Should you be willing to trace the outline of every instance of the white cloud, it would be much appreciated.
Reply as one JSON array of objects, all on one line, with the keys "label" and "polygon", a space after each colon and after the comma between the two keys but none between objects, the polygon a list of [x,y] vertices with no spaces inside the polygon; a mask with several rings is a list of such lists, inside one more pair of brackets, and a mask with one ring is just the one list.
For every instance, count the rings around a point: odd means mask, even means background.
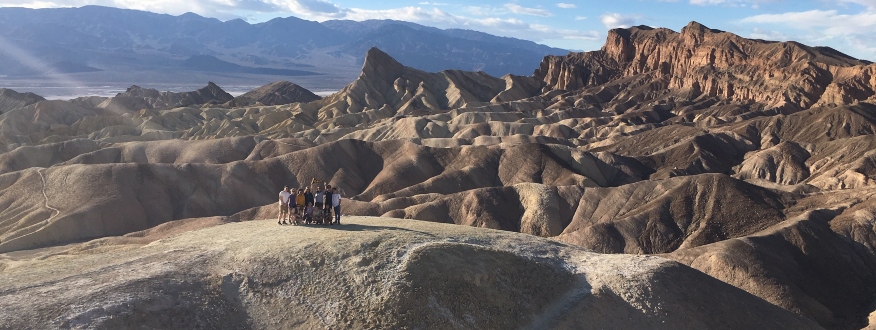
[{"label": "white cloud", "polygon": [[826,11],[818,10],[810,10],[812,11],[798,12],[790,12],[779,14],[764,14],[747,17],[742,19],[741,22],[746,23],[795,23],[793,24],[802,23],[809,24],[818,23],[811,20],[818,20],[825,19],[837,15],[837,11],[833,10]]},{"label": "white cloud", "polygon": [[689,0],[690,4],[703,6],[714,5],[720,5],[734,7],[749,7],[755,9],[759,9],[761,3],[777,2],[781,0]]},{"label": "white cloud", "polygon": [[[345,14],[342,8],[334,4],[321,0],[264,0],[264,2],[274,5],[278,7],[300,15],[315,15],[323,17],[341,17]],[[136,2],[141,0],[132,0]]]},{"label": "white cloud", "polygon": [[569,9],[577,8],[575,4],[565,3],[557,3],[556,6],[560,8]]},{"label": "white cloud", "polygon": [[792,39],[792,37],[784,33],[777,31],[770,30],[766,30],[759,28],[754,28],[750,34],[749,33],[749,38],[766,40],[771,41],[787,41]]},{"label": "white cloud", "polygon": [[576,16],[575,19],[576,20],[580,21],[588,19],[588,17],[584,16]]},{"label": "white cloud", "polygon": [[424,2],[419,2],[419,5],[423,5],[440,6],[446,6],[450,4],[446,3],[434,2],[422,1]]},{"label": "white cloud", "polygon": [[600,20],[606,28],[612,29],[615,28],[627,28],[634,25],[636,21],[637,17],[633,16],[628,16],[617,13],[606,13],[600,17]]},{"label": "white cloud", "polygon": [[552,13],[547,10],[540,8],[534,8],[524,7],[517,4],[512,3],[508,3],[503,6],[512,12],[511,13],[537,16],[541,16],[545,17],[552,16]]},{"label": "white cloud", "polygon": [[409,7],[396,8],[383,10],[373,10],[357,8],[344,9],[344,15],[340,18],[358,21],[373,19],[389,19],[414,22],[443,23],[458,23],[458,20],[453,16],[437,8],[427,9],[409,6]]},{"label": "white cloud", "polygon": [[853,3],[861,5],[872,9],[876,7],[876,0],[839,0],[836,2],[843,3]]},{"label": "white cloud", "polygon": [[[814,10],[798,12],[789,12],[777,14],[764,14],[747,17],[738,22],[748,25],[754,24],[775,26],[790,31],[798,31],[800,36],[798,40],[811,44],[834,44],[843,45],[852,49],[857,50],[857,54],[866,56],[872,61],[876,56],[876,40],[872,36],[872,32],[876,27],[876,9],[870,7],[858,13],[848,14],[841,14],[835,10]],[[868,1],[855,1],[859,3]],[[789,37],[784,40],[793,39]]]}]

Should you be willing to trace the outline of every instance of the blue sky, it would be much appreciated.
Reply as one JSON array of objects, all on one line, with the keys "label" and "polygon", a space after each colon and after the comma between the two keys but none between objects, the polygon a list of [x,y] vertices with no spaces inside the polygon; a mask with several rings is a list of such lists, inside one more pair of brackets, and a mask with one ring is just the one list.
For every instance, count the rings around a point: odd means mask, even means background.
[{"label": "blue sky", "polygon": [[697,21],[709,27],[729,31],[745,37],[773,40],[793,40],[815,46],[830,46],[855,57],[876,61],[876,4],[876,0],[799,1],[781,0],[685,0],[547,1],[504,0],[366,1],[334,0],[186,0],[0,0],[0,6],[40,8],[53,7],[76,7],[91,4],[144,10],[175,15],[191,12],[224,20],[242,18],[253,23],[262,22],[272,18],[294,16],[310,20],[322,21],[332,19],[397,19],[443,28],[462,28],[529,40],[557,47],[575,50],[595,50],[602,46],[608,29],[642,24],[657,27],[665,27],[678,31],[690,21]]}]

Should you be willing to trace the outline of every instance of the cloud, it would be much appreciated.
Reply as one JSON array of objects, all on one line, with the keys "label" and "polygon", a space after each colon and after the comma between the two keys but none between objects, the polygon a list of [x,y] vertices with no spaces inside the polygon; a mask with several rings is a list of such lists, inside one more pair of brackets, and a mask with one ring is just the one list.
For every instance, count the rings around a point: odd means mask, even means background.
[{"label": "cloud", "polygon": [[575,4],[565,3],[557,3],[556,6],[560,8],[569,9],[577,8]]},{"label": "cloud", "polygon": [[575,19],[576,20],[580,21],[588,19],[588,17],[584,16],[576,16]]},{"label": "cloud", "polygon": [[606,28],[612,29],[615,28],[627,28],[634,25],[636,21],[637,17],[633,16],[628,16],[617,13],[606,13],[600,17],[600,20]]},{"label": "cloud", "polygon": [[876,8],[876,0],[839,0],[836,2],[843,3],[853,3],[861,5],[873,9],[871,8]]},{"label": "cloud", "polygon": [[274,5],[279,8],[287,10],[290,12],[301,15],[313,15],[323,17],[341,17],[345,14],[342,8],[334,4],[321,0],[264,0],[264,2]]},{"label": "cloud", "polygon": [[538,8],[534,8],[524,7],[517,4],[512,3],[508,3],[503,6],[512,12],[511,13],[537,16],[541,16],[545,17],[552,16],[552,13],[544,9]]},{"label": "cloud", "polygon": [[869,10],[855,14],[840,14],[835,10],[812,10],[803,12],[790,12],[779,14],[763,14],[744,18],[739,22],[746,23],[775,24],[784,25],[790,28],[807,31],[830,37],[838,37],[850,35],[866,34],[870,35],[873,28],[876,27],[876,10]]},{"label": "cloud", "polygon": [[423,5],[440,6],[445,6],[449,5],[448,3],[444,3],[434,2],[422,1],[424,2],[419,2],[419,5]]},{"label": "cloud", "polygon": [[[868,6],[865,10],[850,14],[841,14],[836,10],[815,10],[774,14],[762,14],[743,18],[738,22],[748,25],[754,24],[775,26],[784,30],[799,32],[799,40],[810,43],[842,45],[851,49],[857,50],[856,54],[865,56],[872,60],[876,55],[876,40],[872,36],[872,32],[876,26],[876,8]],[[861,3],[868,1],[855,1]]]},{"label": "cloud", "polygon": [[750,34],[749,33],[749,38],[758,39],[768,40],[773,41],[787,41],[792,39],[792,37],[784,33],[778,31],[766,30],[759,28],[754,28]]},{"label": "cloud", "polygon": [[798,12],[790,12],[779,14],[764,14],[746,17],[739,21],[743,23],[771,23],[769,24],[778,23],[804,23],[808,24],[817,23],[810,20],[816,20],[825,19],[837,15],[837,11],[833,10],[826,11],[818,10],[810,10],[812,11]]},{"label": "cloud", "polygon": [[749,6],[754,9],[760,9],[760,4],[764,3],[777,2],[782,0],[689,0],[690,4],[702,6],[715,5],[721,5],[733,7],[744,7]]}]

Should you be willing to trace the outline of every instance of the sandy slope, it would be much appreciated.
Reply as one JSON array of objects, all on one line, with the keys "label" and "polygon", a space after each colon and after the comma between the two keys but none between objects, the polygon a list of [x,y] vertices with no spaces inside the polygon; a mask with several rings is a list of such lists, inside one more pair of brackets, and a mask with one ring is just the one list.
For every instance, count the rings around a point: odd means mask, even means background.
[{"label": "sandy slope", "polygon": [[[272,220],[235,223],[191,231],[154,241],[147,239],[72,245],[46,253],[42,251],[0,255],[0,328],[316,328],[488,328],[492,329],[527,328],[819,328],[814,323],[680,264],[659,257],[620,255],[603,255],[534,236],[478,228],[385,218],[349,217],[343,226],[278,226]],[[140,235],[164,235],[166,229]]]}]

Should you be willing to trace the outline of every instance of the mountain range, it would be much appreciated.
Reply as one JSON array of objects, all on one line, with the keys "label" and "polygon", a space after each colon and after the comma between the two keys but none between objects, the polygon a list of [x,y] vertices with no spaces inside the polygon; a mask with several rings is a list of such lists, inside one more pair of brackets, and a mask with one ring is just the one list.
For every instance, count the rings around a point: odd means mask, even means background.
[{"label": "mountain range", "polygon": [[[120,327],[147,322],[154,327],[280,327],[289,326],[393,328],[441,324],[451,328],[793,328],[859,329],[876,326],[876,92],[876,65],[828,48],[751,39],[692,22],[679,31],[643,26],[610,30],[600,51],[544,56],[529,75],[493,76],[482,71],[448,70],[431,72],[408,66],[378,48],[367,48],[358,76],[334,94],[321,98],[290,82],[274,82],[235,99],[213,82],[194,92],[170,93],[135,86],[113,97],[85,97],[67,101],[45,100],[37,95],[0,89],[0,293],[0,325],[13,328],[85,325]],[[278,226],[277,195],[284,185],[302,187],[317,178],[343,191],[342,226]],[[30,299],[48,291],[47,299]]]},{"label": "mountain range", "polygon": [[118,75],[127,75],[131,82],[145,83],[150,76],[143,72],[160,72],[179,75],[179,71],[201,71],[269,76],[340,75],[347,81],[354,78],[366,50],[376,46],[416,68],[429,71],[456,69],[485,72],[499,76],[509,73],[528,75],[544,55],[569,52],[518,39],[499,37],[469,30],[453,29],[443,30],[407,22],[387,20],[314,22],[291,17],[273,19],[263,23],[251,24],[239,19],[224,22],[190,13],[175,16],[97,6],[86,6],[78,8],[36,9],[0,8],[0,35],[7,44],[15,46],[18,52],[0,52],[1,62],[16,64],[0,66],[0,75],[18,78],[46,75],[97,72],[102,74],[88,75],[82,79],[95,81],[116,79]]}]

